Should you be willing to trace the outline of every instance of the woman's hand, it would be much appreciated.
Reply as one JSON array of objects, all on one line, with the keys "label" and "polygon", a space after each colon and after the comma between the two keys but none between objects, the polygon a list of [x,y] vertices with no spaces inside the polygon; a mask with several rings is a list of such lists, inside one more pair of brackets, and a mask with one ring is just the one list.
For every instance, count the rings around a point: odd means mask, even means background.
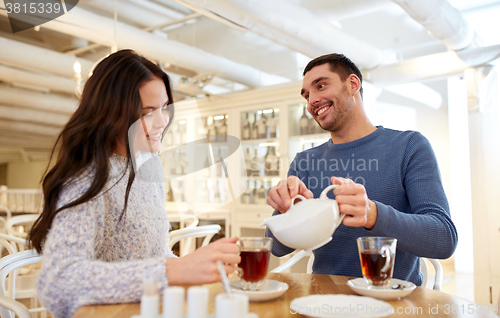
[{"label": "woman's hand", "polygon": [[166,262],[166,272],[169,285],[198,285],[212,283],[221,281],[217,266],[217,261],[221,261],[224,265],[225,270],[228,274],[235,271],[235,265],[241,261],[239,254],[239,247],[235,244],[239,238],[234,237],[229,239],[223,238],[198,249],[192,253],[180,258],[169,258]]}]

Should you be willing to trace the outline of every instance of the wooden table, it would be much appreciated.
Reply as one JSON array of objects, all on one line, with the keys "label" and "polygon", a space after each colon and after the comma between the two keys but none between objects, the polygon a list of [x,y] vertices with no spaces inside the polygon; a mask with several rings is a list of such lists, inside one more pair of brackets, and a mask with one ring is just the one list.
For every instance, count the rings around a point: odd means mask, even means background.
[{"label": "wooden table", "polygon": [[[285,282],[290,286],[283,296],[271,301],[258,303],[250,303],[250,312],[257,313],[260,318],[299,318],[304,316],[291,313],[290,304],[293,299],[313,294],[338,294],[357,295],[346,285],[350,277],[341,276],[310,274],[296,274],[270,273],[267,278]],[[394,308],[395,313],[388,317],[495,317],[499,317],[492,313],[486,313],[486,305],[481,306],[448,294],[425,288],[418,287],[412,293],[403,299],[388,301]],[[140,303],[131,304],[88,306],[80,308],[73,318],[92,318],[99,317],[124,318],[140,314]],[[215,296],[223,291],[220,283],[207,285],[210,290],[209,303],[209,313],[215,313]],[[433,313],[428,312],[433,307]]]}]

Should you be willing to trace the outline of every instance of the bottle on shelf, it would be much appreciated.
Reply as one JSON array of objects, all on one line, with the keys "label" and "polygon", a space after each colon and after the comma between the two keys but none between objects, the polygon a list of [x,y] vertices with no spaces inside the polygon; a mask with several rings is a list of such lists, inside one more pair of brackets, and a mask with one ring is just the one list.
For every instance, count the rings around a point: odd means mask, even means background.
[{"label": "bottle on shelf", "polygon": [[170,202],[174,201],[174,196],[173,194],[171,185],[169,181],[167,180],[165,185],[166,195],[166,199],[169,203]]},{"label": "bottle on shelf", "polygon": [[276,149],[275,147],[271,147],[273,148],[274,161],[273,159],[272,164],[271,171],[273,172],[273,176],[279,176],[280,170],[280,156],[276,153]]},{"label": "bottle on shelf", "polygon": [[205,155],[205,158],[203,166],[203,176],[206,177],[210,177],[211,175],[211,166],[210,161],[211,163],[210,157],[210,153],[208,150]]},{"label": "bottle on shelf", "polygon": [[275,147],[271,146],[269,146],[266,154],[264,158],[265,166],[265,175],[268,176],[275,176],[279,175],[279,158],[276,154],[275,151]]},{"label": "bottle on shelf", "polygon": [[244,156],[246,170],[246,174],[247,176],[251,176],[253,172],[252,169],[252,156],[250,152],[250,148],[247,148],[245,153]]},{"label": "bottle on shelf", "polygon": [[248,185],[244,192],[243,193],[241,197],[241,203],[246,204],[251,204],[251,196],[252,190],[250,186],[250,181],[248,181]]},{"label": "bottle on shelf", "polygon": [[280,166],[279,161],[279,157],[276,153],[276,151],[275,147],[271,146],[270,146],[268,150],[268,154],[266,154],[267,158],[266,159],[266,176],[279,176],[279,172]]},{"label": "bottle on shelf", "polygon": [[254,121],[252,125],[251,135],[251,139],[258,139],[258,126],[257,113],[255,113],[255,117]]},{"label": "bottle on shelf", "polygon": [[279,118],[275,117],[275,112],[273,109],[272,113],[271,118],[268,119],[266,125],[267,125],[268,137],[269,138],[277,138],[278,136]]},{"label": "bottle on shelf", "polygon": [[214,155],[214,163],[216,166],[216,177],[221,177],[223,176],[223,172],[222,161],[221,149],[219,147],[217,154]]},{"label": "bottle on shelf", "polygon": [[250,200],[251,204],[257,204],[258,193],[257,180],[253,180],[252,188],[251,192],[251,196]]},{"label": "bottle on shelf", "polygon": [[221,122],[221,123],[217,129],[217,133],[218,135],[219,141],[226,141],[227,139],[227,130],[228,132],[226,121],[226,115],[224,115],[224,117]]},{"label": "bottle on shelf", "polygon": [[257,150],[256,148],[255,155],[251,157],[251,176],[256,177],[261,176],[261,157],[260,159],[257,155]]},{"label": "bottle on shelf", "polygon": [[220,203],[221,201],[221,193],[219,187],[219,183],[217,179],[214,184],[214,201],[212,202],[216,203]]},{"label": "bottle on shelf", "polygon": [[266,127],[267,118],[264,113],[262,113],[260,118],[257,123],[258,137],[259,139],[266,138],[267,126]]},{"label": "bottle on shelf", "polygon": [[309,119],[309,123],[308,132],[310,134],[314,134],[316,131],[317,126],[319,126],[319,125],[312,117]]},{"label": "bottle on shelf", "polygon": [[266,204],[266,189],[265,189],[263,180],[260,181],[260,186],[258,190],[257,191],[257,198],[256,203],[259,204]]},{"label": "bottle on shelf", "polygon": [[214,138],[217,134],[217,130],[215,124],[215,119],[214,121],[213,117],[210,116],[208,117],[207,118],[207,133],[208,137],[211,141],[215,141],[211,139]]},{"label": "bottle on shelf", "polygon": [[303,110],[303,114],[300,119],[299,126],[300,124],[300,135],[307,135],[308,133],[309,119],[306,114],[306,106],[304,106]]},{"label": "bottle on shelf", "polygon": [[249,117],[249,113],[247,112],[245,116],[245,120],[244,120],[242,125],[243,127],[242,139],[245,140],[249,140],[251,136],[251,131],[250,122],[248,118]]}]

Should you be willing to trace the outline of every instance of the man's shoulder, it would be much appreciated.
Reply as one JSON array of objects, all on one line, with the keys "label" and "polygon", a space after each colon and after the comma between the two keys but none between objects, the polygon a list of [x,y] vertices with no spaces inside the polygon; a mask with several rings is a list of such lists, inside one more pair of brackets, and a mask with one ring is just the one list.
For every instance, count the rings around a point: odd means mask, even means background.
[{"label": "man's shoulder", "polygon": [[330,138],[327,142],[323,143],[320,145],[307,149],[297,153],[297,156],[302,157],[300,156],[305,156],[314,154],[315,155],[319,153],[321,153],[328,150],[328,143],[331,143],[331,139]]},{"label": "man's shoulder", "polygon": [[419,131],[411,130],[406,130],[404,131],[387,128],[384,128],[384,130],[382,134],[383,138],[394,140],[408,141],[411,140],[426,140],[426,139]]}]

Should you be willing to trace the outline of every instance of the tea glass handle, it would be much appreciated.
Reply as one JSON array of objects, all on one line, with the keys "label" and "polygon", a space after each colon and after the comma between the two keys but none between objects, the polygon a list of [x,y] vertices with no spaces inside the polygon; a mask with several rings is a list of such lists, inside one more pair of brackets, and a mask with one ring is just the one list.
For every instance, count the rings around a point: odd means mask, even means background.
[{"label": "tea glass handle", "polygon": [[295,199],[300,198],[302,202],[303,201],[308,200],[303,196],[301,195],[297,195],[291,199],[291,205],[290,207],[294,206],[294,203]]},{"label": "tea glass handle", "polygon": [[241,278],[243,277],[244,273],[243,269],[238,266],[235,266],[235,268],[237,272],[238,277]]},{"label": "tea glass handle", "polygon": [[385,256],[386,260],[385,264],[384,265],[380,271],[385,273],[390,269],[391,265],[391,253],[390,248],[388,245],[384,245],[381,249],[381,254]]}]

